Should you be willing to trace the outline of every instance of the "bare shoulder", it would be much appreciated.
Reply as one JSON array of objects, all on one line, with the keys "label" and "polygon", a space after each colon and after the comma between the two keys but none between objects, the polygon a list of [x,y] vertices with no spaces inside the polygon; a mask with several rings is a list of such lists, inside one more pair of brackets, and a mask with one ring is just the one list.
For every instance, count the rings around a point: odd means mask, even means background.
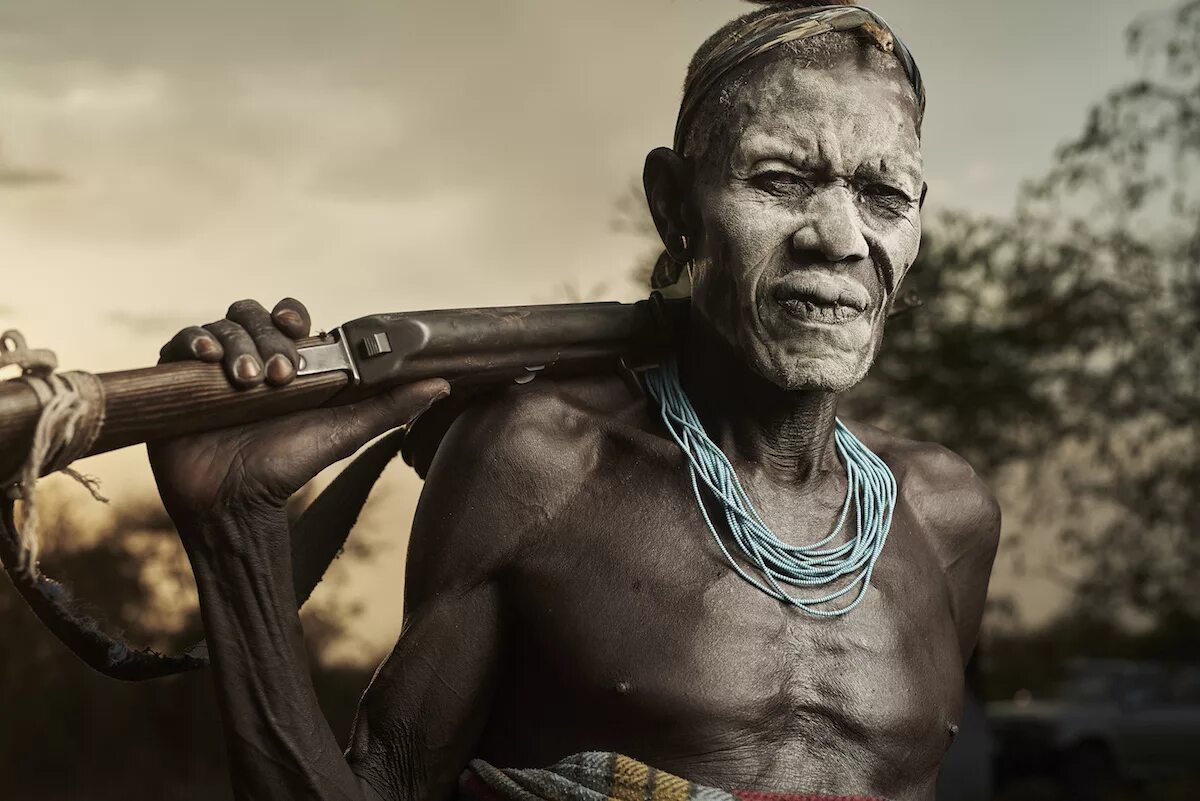
[{"label": "bare shoulder", "polygon": [[934,548],[949,559],[960,560],[965,551],[974,551],[986,556],[989,567],[998,543],[1000,528],[1000,508],[994,494],[985,482],[965,459],[945,446],[933,442],[909,440],[866,424],[850,422],[851,429],[891,466],[897,478],[901,498],[933,540]]},{"label": "bare shoulder", "polygon": [[[474,400],[453,423],[434,455],[419,504],[410,543],[410,564],[421,564],[428,560],[467,562],[480,571],[494,571],[511,561],[542,534],[553,529],[554,520],[596,473],[604,469],[605,454],[613,434],[644,413],[644,400],[634,396],[617,376],[596,376],[585,378],[558,380],[541,377],[527,385],[515,386]],[[423,573],[437,575],[430,564]]]},{"label": "bare shoulder", "polygon": [[564,379],[540,378],[526,385],[515,386],[479,399],[454,422],[435,458],[431,478],[446,473],[445,466],[452,465],[456,483],[472,477],[499,486],[517,484],[532,497],[544,502],[595,468],[604,439],[640,413],[645,401],[634,396],[616,376],[603,375]]}]

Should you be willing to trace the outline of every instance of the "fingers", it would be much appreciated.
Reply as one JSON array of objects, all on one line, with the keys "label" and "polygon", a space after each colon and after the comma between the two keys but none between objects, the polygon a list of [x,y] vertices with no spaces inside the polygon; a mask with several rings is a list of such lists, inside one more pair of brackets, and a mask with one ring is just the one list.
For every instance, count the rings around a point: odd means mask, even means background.
[{"label": "fingers", "polygon": [[308,336],[311,328],[311,319],[309,313],[304,304],[297,300],[289,297],[278,302],[270,314],[279,330],[293,339],[298,339]]},{"label": "fingers", "polygon": [[330,452],[327,464],[352,455],[369,441],[386,432],[410,423],[430,408],[433,404],[449,395],[451,386],[443,379],[431,379],[397,387],[379,395],[350,405],[331,410],[336,415],[331,426],[327,427]]},{"label": "fingers", "polygon": [[160,350],[159,363],[196,359],[205,362],[219,362],[224,354],[221,344],[210,332],[199,326],[190,326],[181,330]]},{"label": "fingers", "polygon": [[284,385],[295,379],[299,358],[294,340],[308,336],[311,326],[311,318],[304,304],[293,298],[284,298],[268,313],[258,302],[251,300],[238,301],[230,306],[225,319],[203,326],[190,326],[178,332],[160,351],[160,363],[176,361],[197,360],[205,362],[224,362],[225,371],[231,383],[240,388],[254,387],[264,382],[273,385]]},{"label": "fingers", "polygon": [[228,319],[222,319],[203,327],[219,341],[223,351],[223,363],[227,377],[233,385],[239,388],[249,388],[260,385],[263,381],[263,364],[254,341],[246,330],[241,326]]},{"label": "fingers", "polygon": [[176,361],[198,360],[204,362],[223,362],[226,374],[232,384],[240,388],[249,388],[265,382],[272,385],[285,385],[295,378],[299,360],[295,340],[308,336],[311,328],[311,318],[304,304],[293,298],[284,298],[269,313],[255,300],[242,300],[230,305],[225,319],[203,326],[190,326],[179,331],[160,351],[160,363]]},{"label": "fingers", "polygon": [[[256,300],[241,300],[229,306],[226,319],[238,325],[249,335],[256,349],[262,376],[270,385],[285,385],[294,378],[299,359],[296,347],[292,339],[277,326],[276,317],[269,313]],[[292,307],[285,305],[283,315],[292,330],[297,330],[302,326],[307,331],[307,310],[302,315]],[[226,361],[227,369],[231,362],[227,354]]]}]

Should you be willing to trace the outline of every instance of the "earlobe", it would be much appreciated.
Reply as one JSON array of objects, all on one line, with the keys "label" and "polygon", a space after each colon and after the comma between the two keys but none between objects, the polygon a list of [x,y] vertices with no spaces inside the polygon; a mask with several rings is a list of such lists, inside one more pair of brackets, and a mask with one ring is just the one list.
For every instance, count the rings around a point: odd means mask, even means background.
[{"label": "earlobe", "polygon": [[644,188],[649,208],[659,235],[672,260],[682,263],[688,259],[688,240],[693,235],[685,218],[688,197],[691,190],[690,172],[683,158],[670,148],[660,147],[647,154],[643,177]]}]

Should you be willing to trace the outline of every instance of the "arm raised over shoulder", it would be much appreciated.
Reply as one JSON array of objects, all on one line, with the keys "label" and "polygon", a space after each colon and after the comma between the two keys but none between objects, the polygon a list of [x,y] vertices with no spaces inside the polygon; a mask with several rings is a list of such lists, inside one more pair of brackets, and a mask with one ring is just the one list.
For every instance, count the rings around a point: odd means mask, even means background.
[{"label": "arm raised over shoulder", "polygon": [[[287,498],[322,468],[349,455],[376,435],[405,423],[448,391],[446,382],[430,381],[403,387],[356,405],[302,413],[263,423],[155,444],[149,449],[161,495],[178,528],[195,573],[212,658],[235,795],[247,799],[419,799],[442,795],[472,746],[499,643],[500,608],[489,562],[475,558],[472,571],[453,572],[464,556],[455,543],[472,543],[425,511],[419,519],[413,542],[433,542],[411,570],[430,572],[423,591],[413,595],[403,635],[364,699],[350,752],[344,757],[320,710],[308,670],[292,584],[288,530],[283,505]],[[284,384],[296,374],[294,340],[308,333],[308,316],[302,305],[288,299],[269,312],[251,301],[235,303],[225,321],[181,331],[163,350],[163,358],[223,361],[234,385]],[[435,494],[422,507],[438,509]]]}]

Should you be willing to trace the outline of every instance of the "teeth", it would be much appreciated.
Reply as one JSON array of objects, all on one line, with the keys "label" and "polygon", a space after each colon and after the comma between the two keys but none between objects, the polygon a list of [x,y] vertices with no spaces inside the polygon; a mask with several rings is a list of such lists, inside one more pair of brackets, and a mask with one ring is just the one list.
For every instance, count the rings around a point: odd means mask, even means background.
[{"label": "teeth", "polygon": [[855,318],[862,313],[856,308],[838,303],[832,304],[821,304],[796,298],[781,301],[781,305],[790,314],[801,319],[827,323],[844,322]]}]

